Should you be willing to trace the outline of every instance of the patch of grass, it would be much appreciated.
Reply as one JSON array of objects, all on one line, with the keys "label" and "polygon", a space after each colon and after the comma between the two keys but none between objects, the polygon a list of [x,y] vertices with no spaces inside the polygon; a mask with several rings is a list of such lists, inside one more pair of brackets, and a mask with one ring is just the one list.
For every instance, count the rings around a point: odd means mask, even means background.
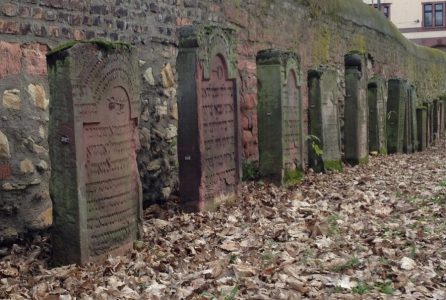
[{"label": "patch of grass", "polygon": [[253,162],[249,161],[243,161],[242,164],[242,180],[245,181],[252,181],[258,179],[259,177],[258,169]]},{"label": "patch of grass", "polygon": [[376,289],[381,293],[388,295],[392,295],[395,291],[395,290],[392,286],[392,282],[388,281],[384,282],[375,284]]},{"label": "patch of grass", "polygon": [[231,254],[231,255],[229,259],[229,264],[231,264],[235,263],[237,259],[237,255]]},{"label": "patch of grass", "polygon": [[331,235],[335,235],[339,233],[339,227],[337,221],[341,219],[341,217],[340,216],[336,214],[333,214],[329,216],[327,220],[328,226],[328,234]]},{"label": "patch of grass", "polygon": [[444,195],[438,195],[434,197],[431,200],[433,203],[441,205],[445,205],[446,203],[446,196]]},{"label": "patch of grass", "polygon": [[352,293],[355,294],[363,295],[367,293],[373,289],[374,288],[370,286],[365,283],[360,281],[361,282],[358,282],[357,286],[352,288]]},{"label": "patch of grass", "polygon": [[235,285],[230,291],[224,290],[222,289],[218,295],[211,293],[206,291],[206,292],[201,293],[201,296],[205,298],[206,299],[215,300],[219,299],[230,300],[235,300],[239,289],[238,285]]},{"label": "patch of grass", "polygon": [[444,187],[446,187],[446,180],[443,180],[439,182],[439,186]]},{"label": "patch of grass", "polygon": [[353,257],[349,259],[346,263],[337,266],[332,269],[336,272],[343,272],[349,269],[353,269],[361,265],[361,263],[359,259],[357,257],[353,256]]},{"label": "patch of grass", "polygon": [[313,251],[311,250],[305,250],[300,260],[302,264],[307,266],[309,263],[309,261],[315,258],[315,255]]}]

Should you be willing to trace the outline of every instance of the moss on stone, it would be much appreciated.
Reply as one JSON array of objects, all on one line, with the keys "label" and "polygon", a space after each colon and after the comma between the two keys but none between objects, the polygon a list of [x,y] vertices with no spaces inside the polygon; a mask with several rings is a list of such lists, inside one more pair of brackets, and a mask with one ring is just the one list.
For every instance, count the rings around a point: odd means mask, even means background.
[{"label": "moss on stone", "polygon": [[342,162],[339,160],[326,160],[328,161],[324,161],[324,165],[326,170],[329,171],[342,171],[343,167],[342,166]]},{"label": "moss on stone", "polygon": [[297,169],[295,170],[285,170],[284,173],[284,179],[283,179],[285,187],[286,186],[291,186],[295,185],[299,183],[303,180],[304,176],[302,171]]},{"label": "moss on stone", "polygon": [[83,41],[76,41],[72,40],[61,44],[57,46],[50,50],[47,54],[47,56],[51,56],[58,53],[66,50],[78,44],[93,44],[107,51],[123,48],[128,49],[132,49],[130,48],[134,47],[127,43],[121,42],[112,42],[104,40],[94,39],[93,40]]}]

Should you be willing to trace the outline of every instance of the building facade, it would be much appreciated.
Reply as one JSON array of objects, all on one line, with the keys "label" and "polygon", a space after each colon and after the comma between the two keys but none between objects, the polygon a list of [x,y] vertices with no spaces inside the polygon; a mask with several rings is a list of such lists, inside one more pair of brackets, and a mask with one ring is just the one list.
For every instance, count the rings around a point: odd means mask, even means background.
[{"label": "building facade", "polygon": [[[418,44],[443,50],[446,50],[446,2],[442,1],[416,0],[382,0],[380,9],[400,30],[406,38]],[[377,0],[363,0],[368,4],[377,7]]]}]

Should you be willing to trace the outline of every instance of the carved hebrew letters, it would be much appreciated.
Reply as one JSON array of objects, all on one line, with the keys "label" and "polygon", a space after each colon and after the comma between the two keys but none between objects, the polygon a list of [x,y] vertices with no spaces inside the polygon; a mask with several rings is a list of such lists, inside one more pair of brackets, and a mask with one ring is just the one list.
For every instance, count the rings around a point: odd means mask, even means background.
[{"label": "carved hebrew letters", "polygon": [[[130,54],[125,50],[108,52],[103,49],[99,50],[93,45],[78,45],[69,50],[69,59],[75,60],[71,72],[71,94],[72,108],[61,101],[54,101],[50,129],[53,147],[52,163],[62,158],[66,160],[64,169],[55,167],[52,179],[52,192],[55,204],[55,230],[59,233],[55,238],[55,251],[65,250],[61,239],[71,235],[79,237],[79,242],[72,242],[79,247],[67,250],[70,254],[67,259],[55,252],[55,259],[60,262],[76,262],[83,263],[95,258],[102,258],[114,253],[121,254],[131,248],[134,239],[138,236],[141,200],[139,177],[136,162],[136,150],[138,146],[138,134],[139,96]],[[63,87],[52,85],[52,96],[56,96]],[[73,222],[67,226],[59,216],[64,217]],[[77,190],[69,187],[77,184]],[[60,184],[66,184],[66,190]],[[70,206],[63,201],[70,201]],[[56,67],[50,63],[51,69]],[[87,47],[81,52],[82,47]]]},{"label": "carved hebrew letters", "polygon": [[233,80],[228,80],[224,58],[220,56],[216,56],[212,63],[211,75],[209,80],[203,80],[201,89],[203,138],[204,138],[204,168],[203,170],[205,191],[204,189],[204,196],[206,202],[216,197],[230,193],[237,179],[236,165],[235,122],[235,104],[234,100],[235,84]]},{"label": "carved hebrew letters", "polygon": [[240,148],[239,111],[234,50],[234,39],[232,30],[209,26],[184,26],[180,31],[180,49],[176,64],[179,82],[178,91],[178,110],[179,114],[178,125],[178,144],[180,196],[183,207],[187,211],[211,210],[223,202],[237,198],[240,179]]}]

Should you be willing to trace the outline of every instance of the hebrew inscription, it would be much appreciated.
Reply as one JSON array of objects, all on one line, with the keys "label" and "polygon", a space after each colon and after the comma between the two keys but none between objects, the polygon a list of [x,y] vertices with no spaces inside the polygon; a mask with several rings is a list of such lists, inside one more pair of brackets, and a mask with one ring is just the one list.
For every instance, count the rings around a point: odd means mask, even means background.
[{"label": "hebrew inscription", "polygon": [[[50,152],[54,170],[52,180],[55,216],[54,252],[56,261],[64,263],[83,263],[95,258],[104,258],[111,254],[123,254],[129,250],[139,233],[141,207],[141,197],[139,177],[136,161],[136,151],[139,147],[138,132],[139,98],[137,80],[138,73],[135,68],[136,62],[128,48],[118,49],[100,49],[92,44],[81,44],[67,50],[70,64],[49,64],[54,69],[63,66],[64,70],[58,70],[51,74],[70,74],[67,82],[51,78],[55,83],[66,82],[68,86],[59,86],[52,84],[52,97],[67,88],[71,88],[71,98],[61,101],[62,97],[54,97],[50,119],[50,144],[54,146]],[[62,240],[71,238],[72,247]],[[64,251],[70,255],[63,256]]]},{"label": "hebrew inscription", "polygon": [[201,94],[203,121],[204,155],[204,168],[203,170],[205,181],[204,199],[211,200],[222,195],[233,193],[237,177],[236,164],[235,123],[235,103],[234,98],[235,88],[235,84],[233,80],[227,80],[227,73],[224,59],[220,56],[216,56],[213,61],[210,79],[202,81]]}]

